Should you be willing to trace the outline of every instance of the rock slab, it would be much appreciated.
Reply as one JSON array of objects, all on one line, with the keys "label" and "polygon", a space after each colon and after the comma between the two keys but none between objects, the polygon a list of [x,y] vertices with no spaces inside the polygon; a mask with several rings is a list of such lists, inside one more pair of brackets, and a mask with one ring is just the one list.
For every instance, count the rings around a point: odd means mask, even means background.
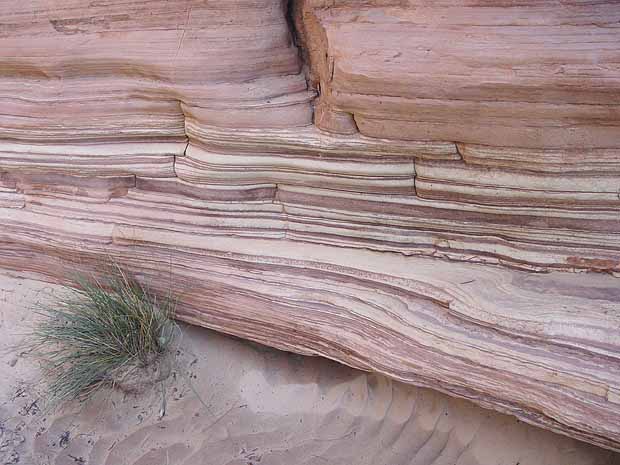
[{"label": "rock slab", "polygon": [[200,1],[9,0],[0,4],[0,266],[62,282],[77,269],[91,270],[110,256],[162,291],[180,295],[179,319],[291,351],[321,356],[466,399],[554,431],[620,451],[620,100],[620,11],[615,2],[483,2],[270,0]]}]

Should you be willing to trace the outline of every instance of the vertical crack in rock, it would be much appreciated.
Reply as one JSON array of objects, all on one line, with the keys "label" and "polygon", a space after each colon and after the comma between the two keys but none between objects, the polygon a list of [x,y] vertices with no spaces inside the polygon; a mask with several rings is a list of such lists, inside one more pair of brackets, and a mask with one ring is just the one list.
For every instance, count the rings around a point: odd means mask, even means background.
[{"label": "vertical crack in rock", "polygon": [[319,86],[316,86],[310,78],[311,66],[306,43],[306,38],[303,31],[304,27],[302,15],[303,15],[303,0],[288,0],[284,1],[285,15],[293,45],[297,47],[299,58],[302,64],[302,71],[305,75],[309,90],[315,90],[320,93]]},{"label": "vertical crack in rock", "polygon": [[320,129],[337,134],[350,135],[358,133],[359,129],[353,113],[334,107],[331,101],[331,83],[334,77],[335,67],[334,57],[329,54],[328,40],[326,32],[313,10],[318,7],[309,4],[304,0],[287,0],[286,17],[294,44],[297,46],[308,88],[317,92],[318,96],[314,102],[314,124]]},{"label": "vertical crack in rock", "polygon": [[[173,171],[174,175],[178,178],[179,177],[177,173],[177,160],[179,155],[175,153],[173,156]],[[185,157],[187,156],[187,152],[190,145],[190,141],[189,137],[186,132],[187,143],[186,141],[185,147],[183,151],[183,155],[181,156]],[[185,119],[185,114],[184,117]]]},{"label": "vertical crack in rock", "polygon": [[[183,107],[183,101],[179,99],[178,101],[179,105],[179,109],[183,117],[183,131],[186,139],[185,146],[183,150],[183,157],[187,157],[187,152],[189,148],[190,144],[190,137],[187,131],[187,115]],[[178,154],[175,152],[173,155],[173,172],[175,177],[179,178],[177,171]],[[187,22],[188,24],[191,7],[188,11],[187,16],[185,27],[187,27]],[[185,29],[182,36],[185,37]]]},{"label": "vertical crack in rock", "polygon": [[417,197],[416,180],[416,173],[415,158],[411,158],[412,179],[412,194]]}]

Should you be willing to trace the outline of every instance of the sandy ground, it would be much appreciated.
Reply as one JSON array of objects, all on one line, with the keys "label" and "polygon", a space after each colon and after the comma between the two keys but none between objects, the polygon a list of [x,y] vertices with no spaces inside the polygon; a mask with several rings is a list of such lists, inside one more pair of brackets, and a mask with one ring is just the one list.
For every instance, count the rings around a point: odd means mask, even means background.
[{"label": "sandy ground", "polygon": [[435,392],[398,383],[381,376],[359,372],[323,359],[303,357],[262,347],[199,328],[184,326],[169,379],[143,394],[131,397],[118,391],[107,391],[88,403],[69,405],[54,414],[44,413],[45,395],[36,364],[10,349],[18,344],[33,318],[32,309],[35,302],[54,298],[62,289],[47,284],[0,274],[0,464],[52,465],[291,465],[295,464],[388,465],[412,464],[421,465],[605,465],[620,464],[619,455],[523,424],[517,420]]}]

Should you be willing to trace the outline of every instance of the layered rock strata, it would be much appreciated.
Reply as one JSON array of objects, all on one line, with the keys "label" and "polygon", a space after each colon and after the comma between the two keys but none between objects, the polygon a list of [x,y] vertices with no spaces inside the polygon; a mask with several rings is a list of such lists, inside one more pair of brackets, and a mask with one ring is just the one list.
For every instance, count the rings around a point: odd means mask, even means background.
[{"label": "layered rock strata", "polygon": [[128,266],[158,289],[180,294],[179,318],[294,352],[325,356],[347,364],[462,397],[543,427],[609,448],[620,449],[620,284],[614,274],[620,273],[620,48],[620,12],[614,2],[565,2],[560,6],[537,2],[291,2],[242,0],[234,3],[193,1],[100,2],[33,0],[0,4],[0,235],[2,266],[62,280],[76,267],[88,268],[110,256]]},{"label": "layered rock strata", "polygon": [[[131,397],[119,390],[107,390],[87,404],[69,404],[57,412],[45,412],[37,367],[29,357],[17,357],[13,365],[0,363],[0,417],[3,426],[1,462],[19,460],[19,464],[67,464],[81,461],[90,465],[138,465],[168,463],[178,465],[224,464],[229,463],[284,465],[348,464],[431,465],[496,465],[500,463],[538,465],[616,465],[620,459],[619,454],[532,427],[518,420],[430,390],[404,384],[377,374],[360,372],[326,360],[281,352],[199,328],[182,325],[183,337],[176,340],[174,365],[164,381],[165,413],[162,418],[162,392],[159,385]],[[0,273],[0,353],[7,353],[21,341],[36,305],[50,304],[67,290],[37,281],[9,278]]]}]

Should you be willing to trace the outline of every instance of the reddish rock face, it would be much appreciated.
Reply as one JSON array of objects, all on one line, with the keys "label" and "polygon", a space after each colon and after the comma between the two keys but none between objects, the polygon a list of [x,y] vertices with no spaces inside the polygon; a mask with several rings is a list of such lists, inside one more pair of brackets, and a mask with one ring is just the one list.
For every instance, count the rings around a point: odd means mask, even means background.
[{"label": "reddish rock face", "polygon": [[561,7],[543,2],[317,1],[144,1],[29,0],[1,2],[0,12],[0,266],[63,280],[72,267],[89,267],[110,255],[163,290],[175,288],[181,297],[179,318],[289,350],[323,355],[353,366],[464,397],[544,427],[607,447],[620,449],[620,286],[616,276],[620,271],[620,33],[620,10],[614,2],[563,2]]},{"label": "reddish rock face", "polygon": [[[55,413],[45,410],[45,399],[40,399],[41,385],[28,382],[40,376],[33,359],[17,357],[12,364],[0,363],[0,415],[4,420],[0,463],[19,460],[18,464],[69,464],[81,461],[90,465],[131,465],[158,464],[199,465],[225,463],[283,465],[327,463],[365,465],[426,465],[442,463],[465,465],[488,465],[525,463],[529,465],[617,465],[620,454],[533,427],[517,420],[435,391],[401,383],[374,373],[363,373],[318,357],[302,357],[188,325],[182,325],[183,337],[175,341],[174,361],[159,364],[159,370],[142,373],[141,383],[162,375],[167,401],[162,408],[162,390],[151,386],[129,396],[119,388],[106,390],[85,404],[70,404]],[[11,278],[0,273],[0,353],[7,353],[23,339],[24,321],[33,318],[34,307],[51,302],[67,290],[47,283]]]}]

